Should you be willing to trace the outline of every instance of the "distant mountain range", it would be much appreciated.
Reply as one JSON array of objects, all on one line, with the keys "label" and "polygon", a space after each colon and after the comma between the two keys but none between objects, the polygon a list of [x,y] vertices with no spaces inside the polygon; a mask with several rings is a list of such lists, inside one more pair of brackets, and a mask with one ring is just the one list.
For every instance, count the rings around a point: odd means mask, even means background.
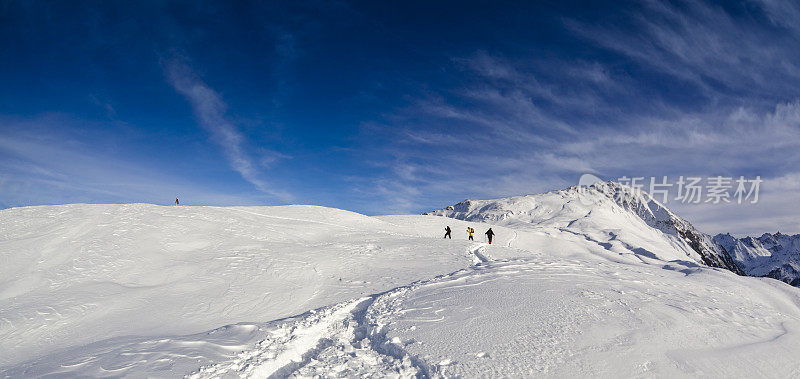
[{"label": "distant mountain range", "polygon": [[768,277],[780,280],[796,287],[800,287],[800,234],[794,235],[788,235],[778,232],[774,234],[766,233],[759,237],[751,237],[737,238],[727,234],[719,234],[713,238],[736,262],[741,269],[749,276]]}]

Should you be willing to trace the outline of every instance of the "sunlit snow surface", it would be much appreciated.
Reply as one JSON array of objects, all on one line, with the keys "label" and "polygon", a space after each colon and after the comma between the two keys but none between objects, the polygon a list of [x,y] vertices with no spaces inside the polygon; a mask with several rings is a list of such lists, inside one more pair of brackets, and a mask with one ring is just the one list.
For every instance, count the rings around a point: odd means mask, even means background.
[{"label": "sunlit snow surface", "polygon": [[[0,211],[0,376],[25,377],[55,374],[70,376],[268,377],[273,376],[583,376],[741,376],[798,377],[800,365],[800,290],[774,280],[740,277],[726,270],[703,267],[680,243],[619,210],[591,205],[559,204],[573,213],[537,210],[560,218],[499,226],[432,216],[368,216],[323,207],[168,207],[134,204],[27,207]],[[497,234],[493,245],[486,244],[483,233],[490,225]],[[476,228],[477,242],[466,241],[466,225]],[[446,224],[452,228],[454,240],[442,240]]]}]

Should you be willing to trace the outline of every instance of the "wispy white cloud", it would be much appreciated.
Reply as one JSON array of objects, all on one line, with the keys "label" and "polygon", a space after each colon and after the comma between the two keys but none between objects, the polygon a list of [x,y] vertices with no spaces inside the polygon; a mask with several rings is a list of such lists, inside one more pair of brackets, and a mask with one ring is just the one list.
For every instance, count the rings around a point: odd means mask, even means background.
[{"label": "wispy white cloud", "polygon": [[[399,202],[410,206],[440,202],[441,207],[464,197],[496,197],[544,191],[575,184],[580,173],[587,172],[610,178],[626,176],[698,175],[761,176],[765,179],[762,203],[752,206],[686,206],[675,204],[679,212],[709,232],[728,231],[741,234],[776,230],[800,233],[800,223],[792,221],[800,193],[789,185],[800,162],[800,101],[795,89],[800,84],[799,51],[788,47],[795,37],[781,36],[750,18],[739,19],[722,8],[708,3],[671,3],[648,0],[625,15],[638,33],[606,24],[591,24],[569,19],[564,23],[573,36],[587,44],[625,60],[640,76],[601,61],[530,57],[513,59],[484,51],[453,59],[462,86],[434,92],[426,88],[413,105],[393,113],[382,131],[390,135],[372,154],[389,169],[381,184],[391,183],[392,192],[384,195],[399,199],[417,197],[417,202]],[[655,91],[659,84],[649,80],[660,80],[684,92],[685,96]],[[767,14],[780,13],[785,4],[776,2]],[[786,18],[773,16],[775,24],[789,28]],[[793,5],[783,12],[793,13]]]},{"label": "wispy white cloud", "polygon": [[750,203],[745,201],[740,205],[736,200],[730,203],[710,204],[683,204],[679,202],[673,202],[666,204],[684,218],[688,219],[700,227],[705,232],[713,234],[722,233],[731,233],[738,236],[757,236],[763,233],[780,231],[784,233],[800,233],[800,221],[797,217],[796,204],[800,203],[800,172],[791,172],[779,177],[767,178],[762,182],[758,203]]},{"label": "wispy white cloud", "polygon": [[[108,202],[112,203],[147,202],[169,205],[176,195],[187,204],[240,205],[262,203],[248,194],[236,194],[217,191],[207,186],[163,170],[163,167],[134,163],[119,156],[120,151],[110,151],[99,146],[97,141],[108,136],[98,136],[97,140],[88,138],[82,133],[71,133],[74,121],[59,115],[47,115],[24,120],[0,119],[0,196],[0,207],[45,204],[56,204],[82,202]],[[45,129],[49,133],[39,133]]]},{"label": "wispy white cloud", "polygon": [[260,161],[256,161],[247,151],[247,142],[245,137],[240,131],[226,116],[227,106],[219,94],[204,83],[189,66],[181,60],[176,58],[165,63],[165,71],[169,82],[177,92],[185,96],[191,105],[198,123],[210,134],[212,141],[221,147],[231,167],[240,174],[243,179],[250,183],[259,191],[285,201],[293,198],[290,194],[275,188],[265,177],[261,169],[266,165],[271,164],[280,159],[288,158],[287,156],[273,151],[265,150]]},{"label": "wispy white cloud", "polygon": [[767,14],[772,22],[777,25],[784,27],[795,33],[800,34],[800,25],[798,25],[797,20],[800,19],[800,4],[794,1],[786,0],[752,0],[751,2],[756,5],[761,7]]},{"label": "wispy white cloud", "polygon": [[[668,2],[649,0],[640,3],[642,12],[631,12],[630,19],[638,32],[632,34],[629,30],[607,25],[591,25],[568,19],[564,23],[576,35],[610,50],[631,58],[651,70],[656,70],[693,84],[708,97],[716,101],[722,96],[730,96],[728,91],[732,89],[762,96],[777,93],[784,94],[793,93],[795,86],[786,80],[800,80],[800,71],[797,66],[798,50],[787,48],[787,44],[794,44],[798,42],[794,37],[772,31],[747,18],[735,18],[721,7],[704,2],[686,2],[676,6]],[[765,0],[754,2],[766,5],[767,12],[783,24],[796,8],[790,1]]]}]

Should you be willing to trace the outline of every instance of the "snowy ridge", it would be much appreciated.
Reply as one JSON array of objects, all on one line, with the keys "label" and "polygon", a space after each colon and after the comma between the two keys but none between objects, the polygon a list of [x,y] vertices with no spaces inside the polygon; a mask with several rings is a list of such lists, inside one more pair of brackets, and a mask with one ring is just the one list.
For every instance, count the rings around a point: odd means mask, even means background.
[{"label": "snowy ridge", "polygon": [[780,280],[793,286],[800,287],[800,235],[787,235],[780,232],[773,234],[766,233],[756,238],[752,237],[736,238],[728,234],[720,234],[714,237],[715,241],[722,246],[745,271],[749,276],[769,277]]},{"label": "snowy ridge", "polygon": [[[430,215],[444,216],[469,221],[485,222],[516,227],[550,228],[573,233],[583,229],[591,229],[613,235],[613,228],[644,230],[648,226],[662,232],[664,241],[679,252],[678,256],[684,255],[699,263],[714,267],[724,268],[739,274],[744,274],[731,257],[709,236],[697,230],[687,221],[676,215],[649,194],[615,182],[600,182],[588,187],[576,186],[563,190],[531,195],[492,200],[467,200],[444,209],[426,213]],[[637,246],[635,238],[622,238],[634,250],[640,247],[652,252],[647,246]],[[573,223],[564,223],[568,220],[580,220]],[[606,243],[617,238],[607,238]]]}]

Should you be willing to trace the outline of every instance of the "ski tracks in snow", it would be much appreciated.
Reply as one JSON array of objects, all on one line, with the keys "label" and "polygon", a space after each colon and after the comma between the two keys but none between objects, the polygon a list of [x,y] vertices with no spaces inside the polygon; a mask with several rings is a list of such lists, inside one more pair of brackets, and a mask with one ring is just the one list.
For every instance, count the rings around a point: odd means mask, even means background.
[{"label": "ski tracks in snow", "polygon": [[508,248],[512,248],[512,242],[513,242],[517,239],[518,235],[518,234],[516,231],[512,230],[513,234],[513,237],[507,242],[507,246]]},{"label": "ski tracks in snow", "polygon": [[[389,322],[401,309],[400,304],[405,295],[416,288],[460,274],[463,270],[393,289],[383,293],[341,303],[311,311],[278,324],[268,331],[269,336],[256,344],[255,348],[243,352],[230,360],[203,367],[187,377],[194,379],[234,376],[257,378],[302,376],[306,377],[329,376],[339,377],[373,375],[396,377],[435,377],[439,366],[431,366],[404,351],[403,341],[386,339],[386,328]],[[481,265],[491,261],[485,254],[488,244],[478,243],[469,247],[468,252],[473,258],[473,266]]]},{"label": "ski tracks in snow", "polygon": [[400,287],[382,293],[321,308],[274,324],[273,329],[268,331],[269,337],[257,343],[253,349],[241,352],[233,359],[203,367],[186,377],[194,379],[226,377],[232,376],[255,378],[301,377],[370,377],[374,376],[403,378],[420,377],[439,377],[440,365],[431,365],[404,350],[404,346],[415,341],[402,341],[398,338],[388,339],[386,335],[390,322],[403,312],[402,303],[406,295],[421,287],[455,279],[481,265],[490,261],[484,254],[487,244],[477,244],[468,248],[475,260],[475,266]]},{"label": "ski tracks in snow", "polygon": [[375,377],[418,378],[441,377],[445,368],[452,363],[448,359],[438,363],[430,363],[408,352],[405,347],[417,341],[386,337],[391,325],[408,310],[403,307],[404,301],[414,292],[424,287],[445,285],[452,287],[480,285],[484,280],[496,280],[490,277],[466,284],[462,283],[474,273],[487,271],[497,271],[497,276],[518,272],[524,268],[531,269],[525,261],[495,261],[485,257],[486,244],[475,244],[467,250],[476,259],[473,266],[366,297],[341,303],[311,311],[298,316],[271,323],[267,330],[268,337],[255,344],[254,348],[239,353],[235,358],[203,367],[186,377],[194,379],[228,377],[267,378],[300,377]]},{"label": "ski tracks in snow", "polygon": [[188,376],[193,379],[235,376],[253,378],[290,377],[330,377],[373,376],[406,378],[428,376],[430,371],[415,358],[405,353],[398,341],[387,341],[385,337],[385,326],[380,321],[386,318],[386,313],[391,314],[396,296],[405,290],[401,288],[382,295],[377,295],[346,302],[308,312],[278,325],[269,332],[270,336],[258,343],[254,349],[242,352],[234,359],[201,368],[199,371]]}]

